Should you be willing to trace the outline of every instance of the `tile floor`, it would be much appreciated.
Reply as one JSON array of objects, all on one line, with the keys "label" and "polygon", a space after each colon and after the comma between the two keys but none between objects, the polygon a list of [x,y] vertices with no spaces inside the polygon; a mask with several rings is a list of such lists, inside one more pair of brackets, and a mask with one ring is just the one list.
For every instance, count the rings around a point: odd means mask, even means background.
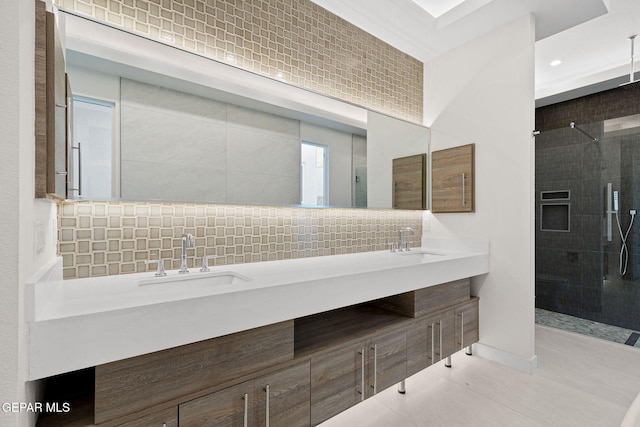
[{"label": "tile floor", "polygon": [[536,308],[535,312],[536,318],[536,323],[565,330],[595,337],[619,343],[632,345],[640,348],[640,340],[638,336],[640,334],[636,331],[593,321],[572,316]]},{"label": "tile floor", "polygon": [[323,427],[360,426],[398,427],[455,426],[518,426],[557,426],[596,427],[619,426],[628,408],[640,390],[640,350],[633,347],[536,324],[536,353],[538,357],[538,369],[530,375],[475,356],[470,357],[459,351],[453,357],[453,366],[450,370],[440,363],[407,379],[407,393],[401,396],[394,387],[384,391],[322,424]]}]

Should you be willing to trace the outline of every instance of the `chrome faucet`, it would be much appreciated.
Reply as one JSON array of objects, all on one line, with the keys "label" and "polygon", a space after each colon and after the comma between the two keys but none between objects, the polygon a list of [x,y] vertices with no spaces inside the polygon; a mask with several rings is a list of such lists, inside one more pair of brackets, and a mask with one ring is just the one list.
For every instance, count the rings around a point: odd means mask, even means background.
[{"label": "chrome faucet", "polygon": [[[405,231],[410,231],[412,235],[416,236],[416,233],[414,229],[410,227],[405,227],[398,230],[398,248],[399,252],[404,250],[404,246],[403,233]],[[411,250],[408,247],[407,250]]]},{"label": "chrome faucet", "polygon": [[187,239],[189,243],[189,247],[193,247],[194,241],[193,235],[189,234],[182,234],[182,243],[181,262],[181,266],[179,272],[181,274],[189,273],[187,266],[187,252],[186,254]]}]

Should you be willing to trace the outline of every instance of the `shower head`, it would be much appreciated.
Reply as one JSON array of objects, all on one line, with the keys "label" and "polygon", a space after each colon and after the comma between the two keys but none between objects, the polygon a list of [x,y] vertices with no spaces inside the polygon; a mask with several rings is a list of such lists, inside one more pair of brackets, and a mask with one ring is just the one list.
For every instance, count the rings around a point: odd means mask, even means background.
[{"label": "shower head", "polygon": [[576,126],[575,122],[571,122],[570,124],[570,128],[572,129],[576,129],[577,130],[586,136],[594,142],[597,143],[599,140],[596,138],[592,136],[577,126]]}]

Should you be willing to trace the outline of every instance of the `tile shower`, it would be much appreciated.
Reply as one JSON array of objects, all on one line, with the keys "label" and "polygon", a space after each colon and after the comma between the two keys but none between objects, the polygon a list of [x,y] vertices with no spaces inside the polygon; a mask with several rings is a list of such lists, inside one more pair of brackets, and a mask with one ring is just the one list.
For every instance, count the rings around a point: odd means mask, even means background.
[{"label": "tile shower", "polygon": [[[640,331],[640,222],[631,226],[626,243],[628,262],[623,252],[621,269],[620,253],[623,246],[620,230],[624,236],[630,227],[632,210],[640,210],[640,114],[621,118],[576,124],[585,134],[568,126],[543,132],[535,138],[536,152],[536,307],[541,309]],[[616,216],[613,201],[615,191],[619,196],[619,208]]]}]

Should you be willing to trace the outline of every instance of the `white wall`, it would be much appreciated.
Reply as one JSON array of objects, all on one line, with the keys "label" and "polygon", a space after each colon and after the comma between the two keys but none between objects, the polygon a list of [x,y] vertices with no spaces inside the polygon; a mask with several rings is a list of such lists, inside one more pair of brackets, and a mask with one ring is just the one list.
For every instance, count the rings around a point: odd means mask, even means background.
[{"label": "white wall", "polygon": [[377,113],[369,111],[367,127],[367,189],[368,207],[375,208],[392,208],[392,159],[429,152],[430,132],[428,128]]},{"label": "white wall", "polygon": [[480,297],[480,351],[486,356],[524,370],[535,369],[534,326],[534,236],[533,232],[534,198],[534,149],[531,133],[534,128],[534,19],[528,15],[425,64],[425,124],[431,127],[431,149],[436,150],[471,143],[476,143],[476,212],[471,214],[425,214],[425,220],[430,222],[429,236],[457,236],[490,240],[490,274],[473,280],[473,293]]},{"label": "white wall", "polygon": [[[56,208],[51,202],[34,200],[34,9],[34,1],[14,2],[4,2],[0,22],[0,36],[3,46],[0,50],[0,95],[0,128],[3,132],[0,147],[0,210],[0,235],[4,239],[0,251],[0,371],[0,402],[17,402],[34,401],[38,398],[39,386],[25,383],[27,375],[27,334],[24,313],[25,281],[55,255],[54,226]],[[35,414],[5,412],[0,410],[0,426],[30,426],[35,424]],[[36,222],[40,224],[42,250],[37,255],[34,230]]]}]

